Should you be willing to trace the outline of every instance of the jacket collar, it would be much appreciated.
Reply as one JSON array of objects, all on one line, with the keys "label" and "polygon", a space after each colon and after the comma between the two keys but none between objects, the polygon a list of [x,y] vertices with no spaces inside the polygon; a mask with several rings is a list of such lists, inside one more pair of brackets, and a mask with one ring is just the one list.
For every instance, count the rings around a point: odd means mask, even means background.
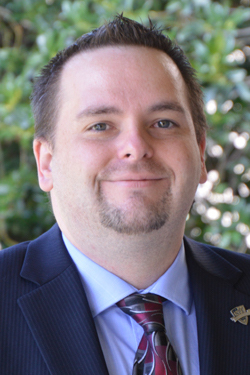
[{"label": "jacket collar", "polygon": [[186,252],[187,257],[190,265],[191,259],[197,263],[203,270],[218,278],[222,279],[231,284],[235,284],[240,278],[243,272],[237,267],[236,267],[225,258],[221,255],[228,252],[227,250],[217,249],[221,252],[216,251],[214,247],[199,243],[185,237],[184,240]]},{"label": "jacket collar", "polygon": [[239,369],[247,369],[250,363],[249,358],[238,343],[242,343],[244,347],[250,346],[250,325],[246,326],[230,321],[232,316],[230,311],[237,306],[244,305],[248,310],[250,307],[250,295],[249,297],[250,277],[249,273],[250,265],[250,261],[244,255],[239,256],[229,251],[221,249],[216,249],[210,246],[197,243],[189,239],[185,239],[186,256],[189,272],[191,288],[193,295],[196,313],[199,351],[200,371],[201,375],[245,373]]},{"label": "jacket collar", "polygon": [[69,255],[62,239],[61,232],[57,224],[55,224],[50,230],[29,243],[20,276],[38,285],[42,285],[59,275],[71,265],[73,264],[71,257]]},{"label": "jacket collar", "polygon": [[[21,272],[21,276],[26,279],[33,282],[38,285],[41,285],[51,280],[69,267],[73,262],[62,240],[61,231],[56,223],[50,230],[29,244]],[[234,284],[241,278],[242,271],[233,265],[221,255],[214,251],[212,247],[205,245],[203,245],[185,237],[184,240],[187,257],[192,259],[207,272],[228,282]]]},{"label": "jacket collar", "polygon": [[27,280],[31,287],[29,292],[18,299],[18,303],[49,370],[52,375],[71,374],[108,375],[107,369],[85,293],[77,271],[64,245],[59,228],[56,224],[46,233],[29,244],[21,272],[21,277]]},{"label": "jacket collar", "polygon": [[[84,373],[91,375],[108,375],[105,363],[98,339],[93,320],[81,282],[76,269],[64,245],[59,228],[56,224],[52,229],[29,245],[21,273],[22,277],[34,283],[30,292],[18,299],[18,303],[52,375],[58,375],[72,373],[76,375]],[[235,324],[230,319],[230,309],[243,303],[246,308],[250,308],[250,300],[249,295],[250,277],[230,261],[231,257],[229,252],[217,251],[206,245],[199,244],[186,238],[185,243],[187,261],[196,311],[201,375],[209,375],[216,373],[224,373],[227,367],[229,373],[237,373],[238,359],[236,350],[232,356],[230,350],[232,346],[229,342],[225,342],[225,337],[230,337],[233,342],[242,342],[242,328],[239,323]],[[244,340],[250,347],[250,333],[248,325],[244,330]],[[227,363],[223,362],[223,358],[227,358]]]}]

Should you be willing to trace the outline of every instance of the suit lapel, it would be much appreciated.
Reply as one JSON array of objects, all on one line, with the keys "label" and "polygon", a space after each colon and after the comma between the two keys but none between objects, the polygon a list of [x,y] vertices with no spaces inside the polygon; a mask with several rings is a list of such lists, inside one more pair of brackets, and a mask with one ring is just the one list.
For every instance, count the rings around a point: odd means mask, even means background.
[{"label": "suit lapel", "polygon": [[[49,370],[52,375],[70,374],[108,375],[93,320],[81,282],[76,269],[64,245],[57,224],[51,230],[30,244],[23,265],[21,275],[31,285],[29,293],[19,298],[18,303]],[[200,371],[202,375],[247,373],[250,366],[250,357],[242,347],[250,347],[250,323],[246,326],[230,321],[230,310],[237,306],[244,305],[246,309],[250,308],[250,266],[249,261],[242,260],[240,265],[236,267],[230,263],[230,255],[219,255],[206,245],[201,245],[187,239],[185,245],[188,266],[196,311],[199,347]],[[246,273],[240,271],[245,267]]]},{"label": "suit lapel", "polygon": [[249,289],[242,287],[242,280],[245,279],[245,286],[250,286],[250,278],[226,259],[206,246],[198,244],[193,241],[187,240],[185,244],[186,252],[191,284],[196,311],[199,349],[200,369],[200,374],[205,375],[209,375],[218,374],[223,375],[245,373],[250,365],[250,360],[243,347],[250,347],[250,324],[246,326],[231,321],[231,317],[230,310],[237,306],[244,305],[246,309],[250,308],[250,302]]},{"label": "suit lapel", "polygon": [[75,266],[70,258],[62,240],[58,227],[54,226],[49,232],[31,243],[28,249],[21,273],[22,277],[38,285],[29,293],[19,298],[18,303],[51,374],[55,375],[68,374],[78,375],[83,374],[94,375],[99,374],[104,375],[108,374],[93,320],[83,288]]}]

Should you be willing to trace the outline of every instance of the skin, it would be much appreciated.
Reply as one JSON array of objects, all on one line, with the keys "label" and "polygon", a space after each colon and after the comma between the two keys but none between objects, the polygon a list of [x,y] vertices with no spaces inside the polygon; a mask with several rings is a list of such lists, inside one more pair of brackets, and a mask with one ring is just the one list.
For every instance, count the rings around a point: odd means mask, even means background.
[{"label": "skin", "polygon": [[94,261],[139,289],[146,288],[159,278],[172,264],[179,250],[183,236],[186,217],[191,206],[197,185],[206,181],[206,170],[203,157],[205,149],[205,134],[198,145],[187,97],[186,86],[177,67],[171,59],[161,51],[145,47],[123,46],[121,47],[106,47],[79,54],[66,63],[62,73],[60,85],[60,113],[57,120],[54,146],[42,139],[34,139],[34,152],[37,162],[39,183],[42,190],[50,192],[54,214],[61,230],[76,247]]}]

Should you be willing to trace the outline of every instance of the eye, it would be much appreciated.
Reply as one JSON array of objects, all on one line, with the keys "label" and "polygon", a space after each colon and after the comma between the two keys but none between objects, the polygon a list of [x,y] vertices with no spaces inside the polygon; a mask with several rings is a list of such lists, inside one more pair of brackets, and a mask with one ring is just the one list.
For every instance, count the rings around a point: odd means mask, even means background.
[{"label": "eye", "polygon": [[155,127],[162,128],[168,128],[173,126],[174,125],[172,121],[168,120],[164,120],[166,119],[158,121],[155,125]]},{"label": "eye", "polygon": [[98,123],[94,125],[89,129],[92,130],[99,132],[104,131],[108,129],[108,125],[105,123]]}]

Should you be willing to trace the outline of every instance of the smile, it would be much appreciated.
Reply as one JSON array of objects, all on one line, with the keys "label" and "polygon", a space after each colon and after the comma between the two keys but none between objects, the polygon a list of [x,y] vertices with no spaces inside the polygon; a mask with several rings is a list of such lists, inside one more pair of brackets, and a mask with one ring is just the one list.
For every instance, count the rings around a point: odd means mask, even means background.
[{"label": "smile", "polygon": [[132,188],[141,188],[153,186],[163,180],[162,178],[154,178],[150,179],[129,179],[111,180],[105,181],[105,182],[113,184],[117,186]]}]

